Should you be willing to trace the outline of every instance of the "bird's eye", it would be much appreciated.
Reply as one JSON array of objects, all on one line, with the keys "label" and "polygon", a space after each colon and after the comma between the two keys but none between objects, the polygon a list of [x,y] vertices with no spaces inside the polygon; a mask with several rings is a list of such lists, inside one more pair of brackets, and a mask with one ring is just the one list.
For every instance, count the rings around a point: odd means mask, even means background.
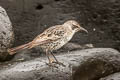
[{"label": "bird's eye", "polygon": [[75,25],[73,25],[72,28],[74,30],[79,27]]}]

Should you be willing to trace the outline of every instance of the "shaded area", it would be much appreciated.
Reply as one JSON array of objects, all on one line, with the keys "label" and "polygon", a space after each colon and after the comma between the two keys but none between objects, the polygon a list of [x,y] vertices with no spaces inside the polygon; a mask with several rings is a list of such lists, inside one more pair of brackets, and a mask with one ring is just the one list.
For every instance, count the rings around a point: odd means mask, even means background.
[{"label": "shaded area", "polygon": [[13,24],[16,38],[16,40],[14,44],[14,46],[18,46],[18,45],[26,43],[30,41],[36,37],[36,36],[42,32],[47,28],[54,25],[63,23],[64,22],[69,19],[74,19],[78,21],[81,25],[82,26],[86,28],[89,32],[89,34],[87,35],[83,35],[79,33],[77,33],[71,41],[71,42],[75,42],[81,44],[91,43],[96,47],[111,47],[119,50],[120,38],[119,36],[120,32],[119,21],[119,17],[120,9],[119,11],[120,3],[119,5],[120,1],[118,0],[108,0],[110,1],[102,0],[91,0],[93,1],[85,0],[50,0],[52,1],[46,0],[22,0],[1,0],[0,3],[7,11],[11,20]]},{"label": "shaded area", "polygon": [[90,34],[91,38],[92,38],[91,41],[92,41],[93,38],[91,37],[94,37],[94,41],[96,42],[91,42],[97,46],[96,47],[102,46],[107,47],[113,47],[119,50],[120,40],[120,36],[119,38],[120,32],[120,22],[119,24],[120,18],[119,20],[120,16],[119,17],[120,9],[120,1],[118,0],[108,0],[110,1],[102,0],[91,0],[93,1],[85,0],[72,0],[76,5],[79,8],[76,8],[82,12],[82,16],[79,16],[83,18],[82,21],[83,21],[85,26],[93,26],[90,28],[95,28],[93,33]]},{"label": "shaded area", "polygon": [[39,4],[36,6],[36,10],[40,10],[44,8],[43,7],[41,4]]}]

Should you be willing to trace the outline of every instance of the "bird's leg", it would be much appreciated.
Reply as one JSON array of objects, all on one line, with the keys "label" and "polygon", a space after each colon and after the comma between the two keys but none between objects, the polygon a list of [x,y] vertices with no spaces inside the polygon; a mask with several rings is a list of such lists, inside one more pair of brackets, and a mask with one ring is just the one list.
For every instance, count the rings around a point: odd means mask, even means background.
[{"label": "bird's leg", "polygon": [[55,62],[54,61],[51,57],[50,59],[50,55],[49,52],[46,51],[46,55],[49,61],[49,63],[45,63],[49,66],[54,67],[59,68],[51,63]]},{"label": "bird's leg", "polygon": [[49,61],[49,64],[53,63],[52,62],[49,56],[49,54],[46,50],[46,55]]},{"label": "bird's leg", "polygon": [[57,60],[57,59],[53,53],[54,52],[50,52],[50,53],[54,58],[56,61],[51,62],[54,63],[56,63],[65,67],[65,65]]},{"label": "bird's leg", "polygon": [[[54,52],[50,52],[51,56],[52,55],[56,61],[57,62],[59,62],[53,53]],[[55,61],[54,60],[54,62],[55,62]]]}]

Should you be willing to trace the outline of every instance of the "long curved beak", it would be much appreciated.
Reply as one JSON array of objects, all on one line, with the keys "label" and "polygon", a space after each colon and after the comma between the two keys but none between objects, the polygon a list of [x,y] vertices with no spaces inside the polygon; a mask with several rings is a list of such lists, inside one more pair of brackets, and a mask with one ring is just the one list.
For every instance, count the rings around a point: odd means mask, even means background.
[{"label": "long curved beak", "polygon": [[81,27],[79,31],[82,32],[84,32],[88,34],[88,31],[84,28]]}]

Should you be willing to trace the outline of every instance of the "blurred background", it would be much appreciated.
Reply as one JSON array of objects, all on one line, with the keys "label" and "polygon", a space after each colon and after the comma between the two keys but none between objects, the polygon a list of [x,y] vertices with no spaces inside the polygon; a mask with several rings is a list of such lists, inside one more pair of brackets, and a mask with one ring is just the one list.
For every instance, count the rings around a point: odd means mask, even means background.
[{"label": "blurred background", "polygon": [[89,32],[89,34],[88,35],[84,35],[80,33],[76,34],[72,40],[70,41],[72,42],[80,44],[91,44],[95,47],[109,47],[114,48],[120,51],[120,0],[0,0],[0,5],[4,8],[5,8],[11,21],[12,22],[15,34],[15,41],[14,46],[17,46],[28,42],[35,38],[38,34],[42,33],[45,29],[49,27],[57,24],[61,24],[70,19],[74,19],[78,21],[82,27],[86,28]]}]

